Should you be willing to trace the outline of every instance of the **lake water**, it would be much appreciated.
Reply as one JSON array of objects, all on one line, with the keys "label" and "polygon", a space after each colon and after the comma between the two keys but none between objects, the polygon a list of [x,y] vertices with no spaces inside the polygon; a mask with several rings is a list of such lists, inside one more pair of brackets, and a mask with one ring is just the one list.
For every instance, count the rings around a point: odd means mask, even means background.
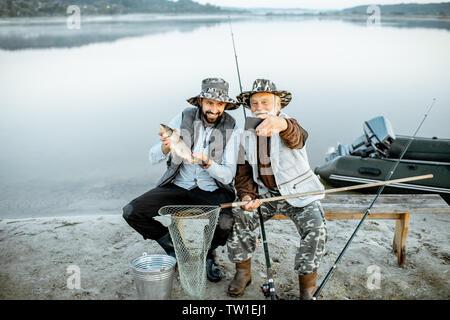
[{"label": "lake water", "polygon": [[[151,166],[148,161],[148,149],[159,141],[157,134],[159,123],[166,123],[189,104],[185,100],[199,93],[202,78],[220,76],[230,82],[230,94],[235,97],[239,92],[229,25],[226,17],[173,17],[132,15],[128,16],[83,19],[80,31],[67,29],[65,18],[0,20],[0,217],[24,217],[102,213],[120,213],[123,205],[153,187],[164,170],[164,164]],[[382,115],[387,116],[397,134],[412,134],[434,98],[438,100],[418,135],[450,138],[450,22],[427,20],[382,21],[381,27],[367,26],[364,20],[353,21],[336,19],[242,17],[232,19],[243,87],[247,91],[255,78],[270,78],[281,88],[293,93],[293,101],[284,111],[297,120],[309,133],[307,148],[312,168],[323,163],[327,149],[338,142],[349,143],[362,134],[363,121]],[[243,113],[240,109],[231,113],[242,127]]]}]

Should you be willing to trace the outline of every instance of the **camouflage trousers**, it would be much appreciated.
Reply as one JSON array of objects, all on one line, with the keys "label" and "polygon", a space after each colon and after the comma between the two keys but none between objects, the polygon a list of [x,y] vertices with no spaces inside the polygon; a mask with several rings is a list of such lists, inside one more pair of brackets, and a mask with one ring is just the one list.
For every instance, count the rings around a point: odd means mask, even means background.
[{"label": "camouflage trousers", "polygon": [[[298,274],[305,275],[316,271],[324,254],[327,234],[326,225],[324,214],[320,201],[314,201],[304,207],[295,207],[290,205],[286,200],[267,202],[260,206],[264,221],[268,220],[275,214],[282,214],[290,218],[294,223],[300,235],[300,244],[295,257],[294,269]],[[233,228],[227,242],[228,255],[230,260],[235,263],[239,263],[251,258],[256,248],[259,223],[259,215],[258,210],[248,211],[236,206],[233,210],[233,214],[235,221]],[[259,197],[262,199],[281,195],[277,190],[273,190]]]}]

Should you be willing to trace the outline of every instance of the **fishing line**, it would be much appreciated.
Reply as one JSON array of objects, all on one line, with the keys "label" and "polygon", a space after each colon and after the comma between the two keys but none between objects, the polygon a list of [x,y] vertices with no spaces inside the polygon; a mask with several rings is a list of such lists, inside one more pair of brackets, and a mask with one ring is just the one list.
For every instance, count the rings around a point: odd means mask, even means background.
[{"label": "fishing line", "polygon": [[[240,90],[241,94],[243,92],[242,87],[240,74],[238,62],[238,58],[237,56],[235,44],[233,31],[232,29],[232,25],[230,16],[228,16],[229,23],[231,34],[233,47],[235,59],[236,68],[237,72]],[[243,104],[244,120],[248,117],[246,117],[246,112],[245,107]]]},{"label": "fishing line", "polygon": [[[344,247],[336,260],[333,265],[328,272],[326,276],[316,291],[313,295],[312,300],[316,300],[318,296],[328,281],[335,270],[342,257],[346,251],[364,221],[370,212],[370,211],[384,189],[386,185],[382,185],[379,189],[375,197],[372,202],[366,210],[364,215],[351,236]],[[422,125],[428,116],[437,98],[433,98],[433,101],[428,109],[425,114],[422,120],[411,138],[406,146],[403,150],[399,158],[390,171],[384,180],[389,180],[397,168],[399,164],[412,142],[415,138]]]},{"label": "fishing line", "polygon": [[[266,297],[270,296],[272,300],[278,299],[277,295],[275,294],[275,290],[273,282],[273,278],[271,269],[270,260],[266,238],[265,230],[264,227],[264,223],[260,206],[258,209],[258,213],[260,221],[260,229],[262,234],[262,238],[264,249],[266,261],[267,272],[268,284],[263,284],[262,289],[263,293]],[[236,67],[239,83],[241,93],[243,92],[242,87],[239,68],[235,45],[234,36],[232,29],[232,26],[230,16],[228,16],[231,34],[235,59]],[[247,120],[245,107],[243,104],[244,120]]]}]

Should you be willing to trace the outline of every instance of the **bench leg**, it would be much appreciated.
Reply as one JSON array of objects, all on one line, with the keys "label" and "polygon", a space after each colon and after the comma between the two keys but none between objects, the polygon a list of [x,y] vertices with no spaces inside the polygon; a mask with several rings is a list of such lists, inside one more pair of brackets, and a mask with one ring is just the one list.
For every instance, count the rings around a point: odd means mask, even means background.
[{"label": "bench leg", "polygon": [[395,234],[393,242],[393,251],[397,254],[398,262],[400,266],[405,264],[406,260],[406,241],[409,223],[409,219],[410,217],[409,213],[404,213],[406,214],[402,214],[400,219],[396,220],[396,227]]}]

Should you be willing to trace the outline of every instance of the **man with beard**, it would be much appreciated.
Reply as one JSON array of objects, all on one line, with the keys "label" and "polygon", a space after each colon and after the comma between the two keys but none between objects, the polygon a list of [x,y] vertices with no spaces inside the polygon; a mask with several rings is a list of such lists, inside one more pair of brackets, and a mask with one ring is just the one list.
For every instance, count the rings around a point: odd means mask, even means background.
[{"label": "man with beard", "polygon": [[317,195],[262,203],[261,199],[295,194],[313,191],[324,190],[323,186],[310,168],[305,143],[308,135],[298,122],[281,110],[291,102],[291,93],[284,90],[278,90],[272,81],[265,79],[256,79],[251,90],[240,94],[237,99],[247,108],[251,110],[253,116],[260,119],[260,123],[255,130],[248,130],[241,140],[242,146],[235,181],[235,185],[238,197],[243,201],[249,201],[244,206],[234,208],[234,225],[227,243],[227,247],[230,260],[236,264],[236,273],[228,288],[228,295],[233,296],[241,296],[251,281],[251,259],[256,247],[256,236],[259,223],[259,214],[256,210],[259,206],[264,222],[277,213],[288,216],[295,224],[300,236],[300,244],[295,257],[294,270],[298,277],[301,299],[311,299],[315,289],[318,268],[325,251],[326,236],[327,232],[324,214],[320,201],[325,196]]},{"label": "man with beard", "polygon": [[[237,102],[228,96],[229,83],[219,78],[207,78],[202,81],[202,89],[200,94],[187,100],[195,108],[189,107],[181,112],[169,123],[169,127],[175,130],[191,149],[194,157],[203,161],[199,164],[191,163],[185,161],[177,164],[170,152],[170,139],[163,136],[163,131],[159,132],[161,142],[151,148],[149,157],[152,164],[167,160],[167,170],[157,183],[155,188],[133,200],[123,208],[123,216],[129,225],[142,235],[144,239],[154,239],[170,256],[175,256],[172,240],[167,228],[152,218],[158,215],[159,208],[168,205],[217,205],[235,200],[233,181],[235,175],[239,142],[239,136],[234,118],[224,111],[239,108]],[[214,249],[225,244],[233,224],[233,215],[230,209],[220,211],[218,222],[207,257],[206,269],[208,279],[213,282],[220,281],[222,277],[221,270],[215,263]]]}]

